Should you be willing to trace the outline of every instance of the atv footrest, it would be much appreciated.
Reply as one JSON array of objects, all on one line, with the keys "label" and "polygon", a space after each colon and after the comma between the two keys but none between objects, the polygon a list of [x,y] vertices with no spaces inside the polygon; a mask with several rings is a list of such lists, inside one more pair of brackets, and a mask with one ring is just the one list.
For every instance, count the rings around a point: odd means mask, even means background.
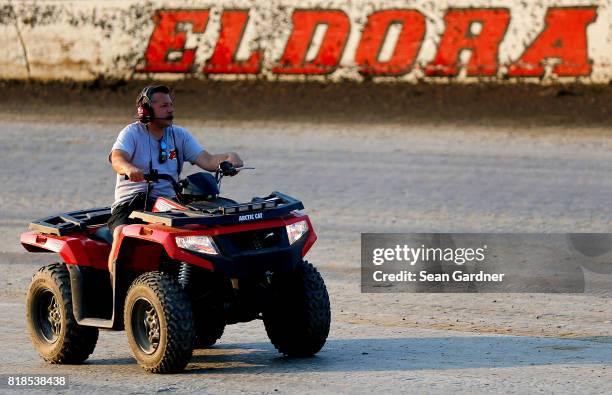
[{"label": "atv footrest", "polygon": [[113,327],[113,320],[111,319],[93,318],[84,318],[80,320],[79,319],[78,324],[82,326],[86,326],[102,328],[107,329],[112,329]]}]

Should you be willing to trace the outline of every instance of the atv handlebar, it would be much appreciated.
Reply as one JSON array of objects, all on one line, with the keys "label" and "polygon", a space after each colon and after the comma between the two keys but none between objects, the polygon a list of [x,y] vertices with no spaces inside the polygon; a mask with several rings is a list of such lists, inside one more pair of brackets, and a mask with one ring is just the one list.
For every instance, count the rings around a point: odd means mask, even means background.
[{"label": "atv handlebar", "polygon": [[[174,184],[176,182],[172,176],[167,174],[160,174],[156,171],[158,170],[153,169],[152,173],[144,174],[143,175],[145,181],[148,182],[158,182],[158,181],[163,179],[168,181]],[[129,176],[127,174],[123,176],[125,180],[129,180]]]},{"label": "atv handlebar", "polygon": [[215,173],[215,179],[220,189],[221,179],[225,176],[234,176],[242,170],[249,169],[256,169],[253,167],[236,167],[228,161],[223,161],[219,163],[218,168]]},{"label": "atv handlebar", "polygon": [[255,167],[246,167],[244,166],[240,167],[236,167],[231,163],[227,161],[222,161],[224,162],[220,162],[216,173],[220,173],[224,176],[233,176],[237,174],[242,170],[251,169],[255,170]]},{"label": "atv handlebar", "polygon": [[[224,176],[233,176],[237,174],[242,170],[247,169],[256,169],[253,167],[241,167],[237,168],[231,163],[227,161],[222,161],[219,165],[215,175],[218,180]],[[174,178],[170,175],[166,174],[159,174],[156,169],[152,169],[151,173],[143,174],[145,182],[157,182],[160,180],[166,180],[172,183],[175,187],[181,185],[181,180],[177,183]],[[129,180],[129,176],[125,173],[124,178],[125,180]]]},{"label": "atv handlebar", "polygon": [[238,173],[238,169],[231,163],[227,161],[223,161],[219,163],[218,167],[217,172],[222,174],[225,176],[233,176],[237,174]]},{"label": "atv handlebar", "polygon": [[[154,183],[159,182],[159,180],[165,180],[170,182],[176,194],[177,198],[181,199],[183,189],[187,186],[189,181],[186,179],[175,181],[174,177],[168,174],[159,174],[157,169],[151,169],[151,172],[147,174],[143,174],[144,179],[147,184],[146,201],[148,201],[148,197],[150,194]],[[256,169],[253,167],[241,167],[237,168],[231,163],[227,161],[219,163],[218,168],[215,174],[215,179],[220,190],[221,179],[225,176],[233,176],[243,169]],[[123,179],[130,180],[129,175],[125,174]]]}]

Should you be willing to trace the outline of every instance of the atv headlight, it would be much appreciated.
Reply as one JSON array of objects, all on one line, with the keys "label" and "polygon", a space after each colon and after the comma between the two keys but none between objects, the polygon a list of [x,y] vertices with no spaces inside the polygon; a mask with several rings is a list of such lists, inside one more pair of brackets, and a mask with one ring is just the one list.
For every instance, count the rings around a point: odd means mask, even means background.
[{"label": "atv headlight", "polygon": [[308,230],[308,226],[307,221],[303,220],[286,226],[286,230],[288,235],[289,243],[292,244],[301,238]]},{"label": "atv headlight", "polygon": [[177,245],[181,248],[201,253],[215,255],[220,253],[211,237],[207,236],[177,236],[175,238]]}]

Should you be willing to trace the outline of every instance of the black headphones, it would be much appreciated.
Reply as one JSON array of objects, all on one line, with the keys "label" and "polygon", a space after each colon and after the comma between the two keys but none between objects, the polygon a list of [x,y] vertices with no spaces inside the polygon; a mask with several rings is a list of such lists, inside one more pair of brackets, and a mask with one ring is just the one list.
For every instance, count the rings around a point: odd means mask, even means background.
[{"label": "black headphones", "polygon": [[155,86],[148,86],[143,89],[139,95],[137,101],[137,115],[139,122],[147,124],[155,119],[154,109],[151,104],[152,100],[152,96],[156,93],[161,93],[170,94],[170,88],[164,85],[157,85]]}]

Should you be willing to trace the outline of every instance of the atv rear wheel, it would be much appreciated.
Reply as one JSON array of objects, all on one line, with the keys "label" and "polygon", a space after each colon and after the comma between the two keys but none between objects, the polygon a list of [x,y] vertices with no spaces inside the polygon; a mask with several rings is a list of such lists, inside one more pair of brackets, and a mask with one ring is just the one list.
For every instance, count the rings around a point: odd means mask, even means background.
[{"label": "atv rear wheel", "polygon": [[192,308],[188,297],[180,285],[174,278],[159,272],[150,272],[141,275],[133,283],[128,291],[125,302],[124,317],[126,330],[130,347],[138,363],[147,371],[155,373],[175,373],[183,370],[191,358],[195,337]]},{"label": "atv rear wheel", "polygon": [[55,263],[41,268],[34,276],[27,292],[26,305],[26,318],[31,340],[35,348],[45,361],[55,364],[79,364],[86,360],[93,351],[96,345],[99,333],[98,328],[81,326],[76,321],[73,314],[70,279],[66,266],[62,263]]},{"label": "atv rear wheel", "polygon": [[291,357],[303,357],[315,355],[324,345],[330,330],[331,316],[329,297],[323,278],[312,264],[303,261],[290,276],[278,278],[273,285],[274,290],[272,303],[263,311],[263,319],[266,331],[272,343],[279,352]]}]

